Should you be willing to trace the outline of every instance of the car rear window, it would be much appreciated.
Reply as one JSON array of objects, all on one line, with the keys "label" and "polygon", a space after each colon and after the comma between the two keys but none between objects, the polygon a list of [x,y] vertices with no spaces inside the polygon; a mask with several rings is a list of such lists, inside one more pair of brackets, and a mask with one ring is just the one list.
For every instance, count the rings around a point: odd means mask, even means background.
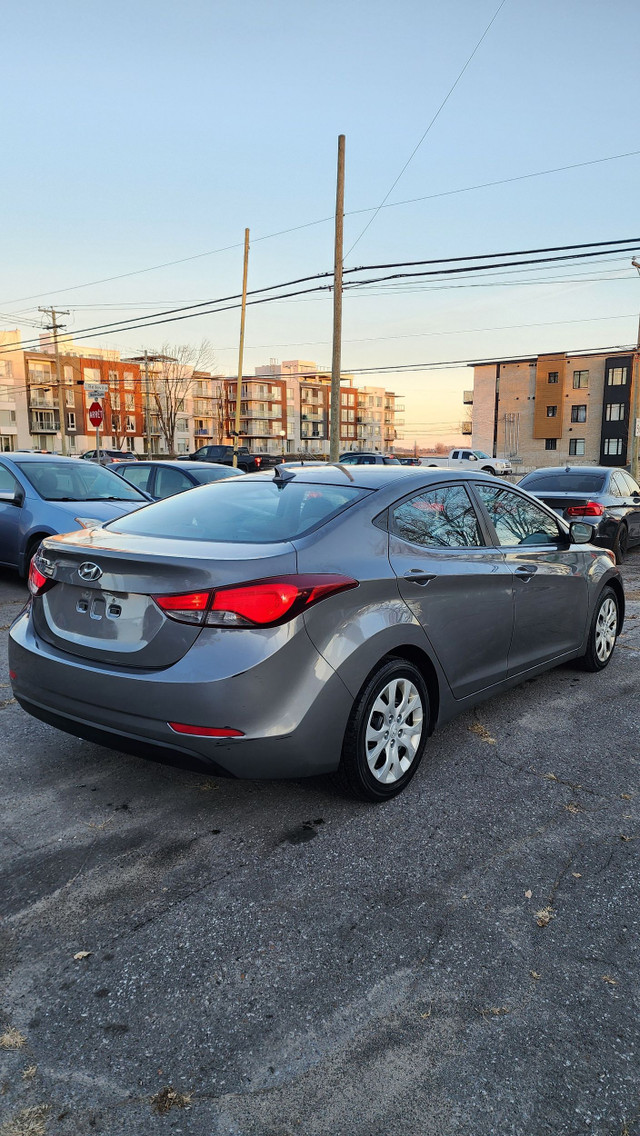
[{"label": "car rear window", "polygon": [[126,534],[165,537],[181,540],[233,543],[269,543],[294,539],[322,524],[367,495],[369,491],[347,486],[321,485],[290,480],[284,483],[266,479],[259,481],[239,477],[204,486],[154,504],[143,510],[135,521],[134,516],[120,518],[107,527]]},{"label": "car rear window", "polygon": [[520,483],[520,488],[537,492],[541,490],[572,493],[595,493],[604,490],[605,476],[601,474],[589,473],[573,473],[569,474],[561,473],[550,474],[543,473],[541,474],[533,474],[522,479]]}]

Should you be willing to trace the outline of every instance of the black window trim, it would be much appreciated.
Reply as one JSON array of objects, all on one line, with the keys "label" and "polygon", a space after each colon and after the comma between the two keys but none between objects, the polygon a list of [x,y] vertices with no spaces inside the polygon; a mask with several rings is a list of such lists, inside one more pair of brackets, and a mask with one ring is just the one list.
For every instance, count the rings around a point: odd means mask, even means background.
[{"label": "black window trim", "polygon": [[477,505],[482,511],[486,518],[486,526],[496,540],[492,547],[504,552],[524,549],[528,551],[548,550],[555,547],[566,547],[570,542],[570,534],[569,527],[560,516],[543,502],[536,498],[533,502],[542,512],[547,514],[558,526],[560,533],[565,538],[564,542],[559,539],[556,545],[544,544],[535,545],[531,544],[524,546],[522,544],[504,545],[499,542],[497,531],[481,498],[476,492],[476,488],[480,483],[497,491],[510,491],[528,501],[529,496],[511,484],[507,486],[500,484],[496,485],[495,479],[481,483],[475,480],[471,487],[473,496],[477,498]]},{"label": "black window trim", "polygon": [[[423,553],[445,555],[458,554],[467,555],[471,552],[479,552],[490,548],[491,526],[485,524],[484,515],[478,508],[469,482],[462,479],[448,479],[435,484],[431,482],[413,490],[385,507],[373,520],[377,527],[385,528],[389,535],[411,547],[419,550]],[[462,487],[466,492],[470,503],[475,513],[479,531],[483,544],[444,548],[420,544],[409,540],[394,528],[392,516],[394,510],[417,497],[431,491],[445,489],[453,487]]]}]

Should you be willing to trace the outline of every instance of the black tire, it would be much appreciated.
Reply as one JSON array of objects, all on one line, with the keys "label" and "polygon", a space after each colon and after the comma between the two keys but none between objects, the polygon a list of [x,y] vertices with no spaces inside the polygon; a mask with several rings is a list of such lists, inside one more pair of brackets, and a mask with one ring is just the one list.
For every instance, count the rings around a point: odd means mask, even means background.
[{"label": "black tire", "polygon": [[485,466],[483,467],[482,468],[482,472],[485,472],[493,476],[495,476],[495,470],[493,467],[489,466]]},{"label": "black tire", "polygon": [[[579,662],[581,669],[591,672],[597,672],[603,670],[609,663],[612,657],[618,632],[620,619],[620,611],[618,598],[614,590],[610,587],[605,587],[598,598],[595,608],[589,632],[586,652]],[[605,655],[602,648],[603,630],[603,620],[606,624],[606,614],[612,610],[608,605],[612,602],[615,606],[615,633],[613,642]]]},{"label": "black tire", "polygon": [[[429,698],[424,678],[416,666],[409,661],[387,656],[366,682],[354,702],[344,738],[340,764],[334,780],[342,790],[362,800],[373,802],[382,802],[391,799],[403,790],[415,774],[422,758],[427,740],[429,724]],[[381,695],[383,699],[394,679],[411,683],[418,697],[420,705],[406,716],[406,722],[401,721],[402,714],[390,718],[393,723],[386,735],[395,734],[395,738],[385,746],[379,764],[391,764],[390,775],[396,774],[396,780],[380,781],[371,770],[367,754],[367,727],[373,729],[376,720],[380,720],[380,732],[390,723],[381,720],[381,714],[374,710],[374,705]],[[407,737],[407,723],[416,728],[413,737]],[[406,761],[410,762],[402,773],[398,768]],[[414,737],[419,724],[421,728],[419,738]],[[411,692],[398,690],[398,697]],[[408,748],[401,736],[404,730]],[[401,702],[390,709],[400,709]],[[386,763],[383,754],[389,755]]]},{"label": "black tire", "polygon": [[628,549],[628,540],[629,538],[627,525],[623,522],[620,522],[614,543],[613,550],[616,557],[616,563],[621,564],[626,557]]},{"label": "black tire", "polygon": [[27,547],[24,572],[22,574],[24,579],[28,578],[31,561],[41,544],[47,534],[44,534],[31,538]]}]

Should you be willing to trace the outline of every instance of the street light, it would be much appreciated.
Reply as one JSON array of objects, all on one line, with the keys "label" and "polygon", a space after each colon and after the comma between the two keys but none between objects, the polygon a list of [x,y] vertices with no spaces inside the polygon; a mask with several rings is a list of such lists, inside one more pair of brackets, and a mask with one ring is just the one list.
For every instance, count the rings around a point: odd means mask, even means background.
[{"label": "street light", "polygon": [[283,459],[285,455],[285,440],[287,436],[287,430],[281,429],[279,433],[281,438],[281,452]]}]

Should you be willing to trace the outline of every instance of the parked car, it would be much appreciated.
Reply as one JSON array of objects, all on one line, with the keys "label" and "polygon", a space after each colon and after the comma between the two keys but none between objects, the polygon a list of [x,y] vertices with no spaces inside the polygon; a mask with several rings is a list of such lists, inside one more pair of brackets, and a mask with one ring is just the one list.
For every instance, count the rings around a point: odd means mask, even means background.
[{"label": "parked car", "polygon": [[[238,449],[237,467],[243,472],[254,472],[265,469],[273,468],[279,461],[278,456],[262,453],[250,453],[247,447],[241,446]],[[209,445],[200,448],[188,456],[190,461],[209,462],[233,466],[233,446],[219,445]]]},{"label": "parked car", "polygon": [[210,463],[198,463],[186,461],[136,461],[115,463],[112,467],[114,472],[131,484],[143,490],[155,501],[192,489],[194,486],[206,484],[225,478],[231,478],[235,476],[245,476],[243,470]]},{"label": "parked car", "polygon": [[340,464],[357,465],[400,465],[399,459],[392,455],[384,454],[377,452],[363,452],[351,451],[340,455],[339,460]]},{"label": "parked car", "polygon": [[401,465],[410,466],[420,466],[421,462],[420,458],[416,457],[398,457],[397,461],[398,460]]},{"label": "parked car", "polygon": [[448,457],[436,454],[423,456],[420,460],[421,464],[428,467],[436,467],[460,469],[468,469],[475,472],[480,471],[494,475],[506,475],[512,473],[512,463],[507,459],[496,458],[492,457],[481,450],[474,450],[457,448],[451,450]]},{"label": "parked car", "polygon": [[[99,464],[107,465],[114,462],[127,461],[133,461],[138,460],[136,453],[128,451],[127,452],[115,449],[104,449],[100,448]],[[97,451],[94,449],[83,452],[80,456],[83,460],[96,461]]]},{"label": "parked car", "polygon": [[595,672],[609,664],[624,615],[624,591],[612,553],[586,544],[592,527],[579,522],[570,525],[530,495],[487,476],[401,467],[362,466],[350,469],[335,464],[224,480],[168,499],[93,531],[46,539],[33,562],[30,580],[32,603],[11,627],[9,659],[14,695],[27,712],[73,734],[119,749],[203,763],[210,772],[243,777],[297,777],[334,771],[342,787],[366,800],[383,801],[403,790],[416,772],[432,729],[478,702],[570,659]]},{"label": "parked car", "polygon": [[618,564],[622,562],[629,547],[640,543],[640,486],[625,470],[617,468],[586,466],[542,468],[526,475],[519,481],[519,487],[541,499],[567,521],[580,520],[592,526],[592,542],[614,550]]},{"label": "parked car", "polygon": [[99,525],[148,503],[150,498],[97,464],[89,464],[77,458],[21,453],[0,455],[0,562],[26,576],[32,556],[44,537]]}]

